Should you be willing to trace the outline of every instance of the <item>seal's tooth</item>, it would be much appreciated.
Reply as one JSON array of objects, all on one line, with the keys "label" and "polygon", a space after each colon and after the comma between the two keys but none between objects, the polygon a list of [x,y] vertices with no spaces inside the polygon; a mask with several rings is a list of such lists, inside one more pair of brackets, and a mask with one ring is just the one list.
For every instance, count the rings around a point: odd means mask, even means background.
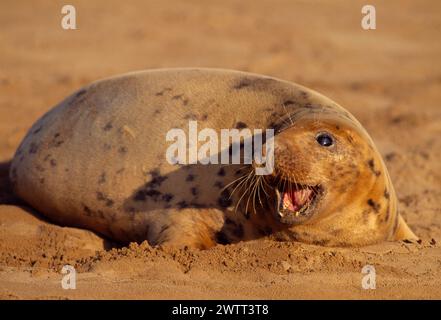
[{"label": "seal's tooth", "polygon": [[301,206],[305,204],[308,200],[310,197],[312,193],[312,190],[308,188],[300,190],[298,190],[293,193],[294,195],[295,200],[296,204],[300,205]]}]

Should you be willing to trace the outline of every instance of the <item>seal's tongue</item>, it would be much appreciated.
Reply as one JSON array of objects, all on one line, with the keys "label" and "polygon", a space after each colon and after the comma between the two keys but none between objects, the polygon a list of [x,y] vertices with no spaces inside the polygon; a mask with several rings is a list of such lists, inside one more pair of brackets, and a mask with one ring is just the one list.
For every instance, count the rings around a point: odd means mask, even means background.
[{"label": "seal's tongue", "polygon": [[286,209],[294,212],[298,211],[310,200],[312,193],[312,189],[306,188],[304,189],[299,189],[301,190],[295,189],[287,190],[283,192],[282,199],[282,209]]}]

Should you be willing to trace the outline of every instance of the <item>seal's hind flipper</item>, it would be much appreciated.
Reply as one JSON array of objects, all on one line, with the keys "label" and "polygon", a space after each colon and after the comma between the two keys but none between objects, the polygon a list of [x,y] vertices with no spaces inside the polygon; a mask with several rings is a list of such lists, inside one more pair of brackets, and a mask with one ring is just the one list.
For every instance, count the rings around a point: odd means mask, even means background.
[{"label": "seal's hind flipper", "polygon": [[404,220],[400,214],[398,217],[398,225],[395,232],[394,237],[393,235],[394,240],[411,240],[416,241],[420,239],[412,232],[412,231]]}]

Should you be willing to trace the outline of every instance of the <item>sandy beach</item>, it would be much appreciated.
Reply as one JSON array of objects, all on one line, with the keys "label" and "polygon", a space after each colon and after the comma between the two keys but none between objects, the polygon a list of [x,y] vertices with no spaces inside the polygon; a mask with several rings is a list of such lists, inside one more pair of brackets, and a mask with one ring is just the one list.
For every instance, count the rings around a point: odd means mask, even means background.
[{"label": "sandy beach", "polygon": [[[0,1],[0,299],[354,299],[441,299],[441,41],[441,1],[370,1],[377,9],[377,30],[363,30],[360,25],[362,1],[288,1],[201,1],[70,1],[77,11],[78,30],[63,30],[60,25],[62,4],[54,1]],[[146,242],[120,246],[90,231],[55,225],[13,195],[8,176],[9,164],[19,143],[33,123],[47,111],[75,90],[95,80],[130,71],[167,67],[212,67],[234,69],[268,75],[304,85],[329,97],[352,112],[371,135],[385,160],[399,198],[399,210],[412,229],[421,239],[420,243],[388,242],[362,248],[336,248],[261,239],[229,245],[219,245],[209,250],[153,248]],[[61,268],[67,263],[77,269],[77,289],[63,290]],[[366,264],[375,266],[377,277],[375,290],[362,290],[362,269]]]}]

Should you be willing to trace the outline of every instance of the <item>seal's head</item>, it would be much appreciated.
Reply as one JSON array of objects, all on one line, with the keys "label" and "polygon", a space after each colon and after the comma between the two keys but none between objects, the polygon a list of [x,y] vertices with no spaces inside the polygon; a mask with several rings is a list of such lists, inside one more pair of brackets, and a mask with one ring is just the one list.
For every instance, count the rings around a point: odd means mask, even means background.
[{"label": "seal's head", "polygon": [[271,199],[275,221],[295,239],[304,242],[333,246],[363,245],[384,240],[403,239],[417,239],[397,212],[396,197],[388,172],[380,155],[369,136],[360,124],[350,115],[344,116],[324,113],[319,116],[312,114],[297,119],[291,118],[291,125],[277,133],[274,140],[274,173],[266,178],[273,190]]}]

